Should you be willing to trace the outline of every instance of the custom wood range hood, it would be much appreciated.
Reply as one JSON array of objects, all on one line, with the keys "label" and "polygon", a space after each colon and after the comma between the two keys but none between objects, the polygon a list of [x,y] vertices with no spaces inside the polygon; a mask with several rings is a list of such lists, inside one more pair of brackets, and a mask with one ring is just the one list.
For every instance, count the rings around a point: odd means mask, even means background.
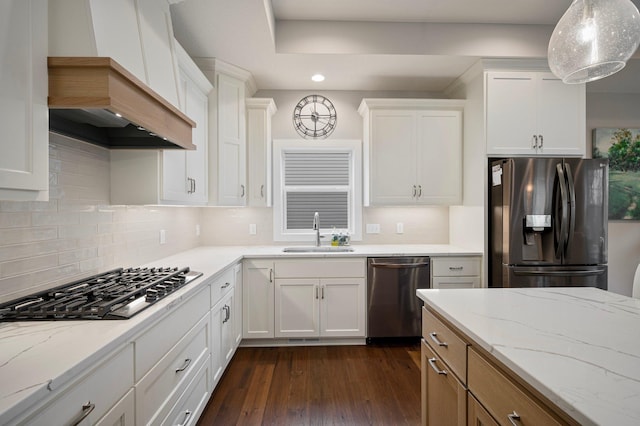
[{"label": "custom wood range hood", "polygon": [[50,114],[50,131],[114,149],[184,149],[193,150],[197,148],[192,142],[192,129],[197,124],[151,89],[111,58],[105,57],[48,57],[49,90],[48,102]]}]

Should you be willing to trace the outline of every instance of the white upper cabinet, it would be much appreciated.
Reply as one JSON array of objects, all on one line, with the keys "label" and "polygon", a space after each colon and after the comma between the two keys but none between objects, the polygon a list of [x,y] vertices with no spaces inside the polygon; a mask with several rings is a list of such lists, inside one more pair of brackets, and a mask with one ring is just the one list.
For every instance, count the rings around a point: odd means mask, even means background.
[{"label": "white upper cabinet", "polygon": [[399,205],[430,204],[451,205],[460,203],[462,194],[462,116],[464,101],[458,100],[394,99],[363,99],[359,111],[364,118],[364,145],[365,205]]},{"label": "white upper cabinet", "polygon": [[558,156],[584,156],[586,135],[586,92],[584,84],[574,85],[567,85],[549,72],[507,71],[488,71],[486,75],[486,126],[487,154],[491,156],[525,155]]},{"label": "white upper cabinet", "polygon": [[218,171],[218,205],[225,206],[246,206],[247,195],[246,172],[246,130],[245,95],[245,83],[239,79],[222,73],[217,73],[217,113]]},{"label": "white upper cabinet", "polygon": [[178,88],[178,68],[168,0],[50,0],[51,5],[49,16],[49,56],[96,56],[112,58],[174,106],[179,107]]},{"label": "white upper cabinet", "polygon": [[0,3],[0,20],[3,33],[0,43],[0,122],[4,136],[0,139],[0,200],[48,200],[49,166],[48,144],[49,140],[47,94],[47,0],[8,0]]},{"label": "white upper cabinet", "polygon": [[253,207],[270,207],[272,203],[271,192],[271,180],[272,170],[271,166],[272,146],[271,119],[276,110],[276,106],[273,99],[246,98],[247,114],[247,128],[248,174],[248,204]]}]

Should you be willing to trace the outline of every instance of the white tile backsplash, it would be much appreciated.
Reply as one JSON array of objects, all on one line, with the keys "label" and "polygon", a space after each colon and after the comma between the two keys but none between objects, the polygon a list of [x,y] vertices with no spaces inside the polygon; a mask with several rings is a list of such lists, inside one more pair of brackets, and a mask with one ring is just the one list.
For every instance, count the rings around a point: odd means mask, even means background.
[{"label": "white tile backsplash", "polygon": [[[199,208],[150,206],[110,206],[109,201],[109,151],[104,148],[50,134],[50,200],[46,202],[20,202],[0,201],[0,302],[113,268],[135,266],[197,246],[199,241],[194,232],[195,225],[201,222]],[[160,229],[166,229],[168,243],[160,246],[158,235]]]}]

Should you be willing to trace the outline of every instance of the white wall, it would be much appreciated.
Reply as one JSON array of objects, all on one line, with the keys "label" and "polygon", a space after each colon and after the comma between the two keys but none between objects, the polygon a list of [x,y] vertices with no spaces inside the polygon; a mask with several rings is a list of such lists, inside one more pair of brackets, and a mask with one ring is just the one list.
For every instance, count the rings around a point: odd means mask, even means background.
[{"label": "white wall", "polygon": [[[610,291],[625,295],[631,295],[633,277],[636,267],[640,261],[640,222],[634,221],[610,221],[608,229],[608,287]],[[640,94],[593,93],[587,91],[587,152],[591,154],[593,129],[601,127],[614,128],[640,128]]]},{"label": "white wall", "polygon": [[[128,206],[109,206],[109,151],[96,146],[63,138],[52,134],[50,138],[50,200],[46,202],[18,202],[0,201],[0,301],[6,301],[37,290],[41,290],[79,278],[117,267],[133,267],[197,246],[199,242],[195,235],[195,226],[200,220],[200,210],[195,208]],[[166,229],[167,244],[159,245],[159,229]]]}]

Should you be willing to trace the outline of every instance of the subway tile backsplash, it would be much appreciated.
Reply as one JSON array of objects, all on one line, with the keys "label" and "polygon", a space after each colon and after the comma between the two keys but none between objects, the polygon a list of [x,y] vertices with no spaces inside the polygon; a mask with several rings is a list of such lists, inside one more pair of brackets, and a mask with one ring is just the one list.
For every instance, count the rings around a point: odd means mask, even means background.
[{"label": "subway tile backsplash", "polygon": [[[114,206],[109,204],[109,151],[104,148],[50,134],[50,200],[46,202],[20,202],[0,201],[0,302],[76,279],[114,268],[136,266],[197,246],[199,242],[194,231],[196,224],[200,223],[200,208],[149,206]],[[166,229],[167,244],[159,245],[159,229]]]}]

